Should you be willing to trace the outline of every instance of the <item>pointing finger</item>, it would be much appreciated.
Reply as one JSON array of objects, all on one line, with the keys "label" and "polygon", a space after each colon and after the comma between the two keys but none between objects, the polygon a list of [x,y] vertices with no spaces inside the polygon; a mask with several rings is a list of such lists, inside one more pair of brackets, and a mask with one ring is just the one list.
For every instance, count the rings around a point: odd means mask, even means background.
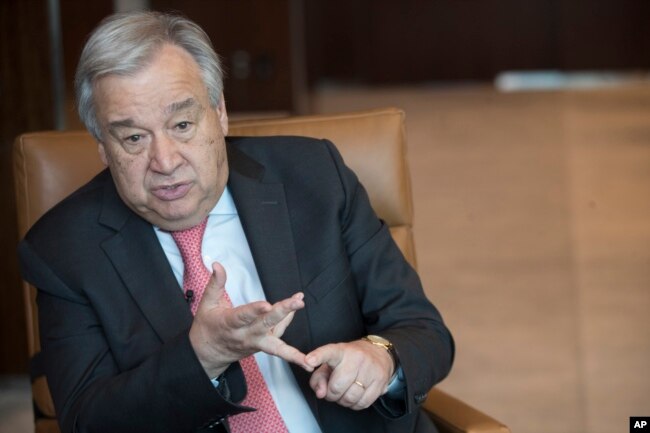
[{"label": "pointing finger", "polygon": [[309,365],[315,368],[322,364],[326,364],[333,369],[336,368],[342,359],[343,353],[339,348],[339,344],[327,344],[329,345],[322,346],[307,354],[306,361]]},{"label": "pointing finger", "polygon": [[260,348],[265,353],[279,357],[286,361],[298,365],[309,372],[313,371],[312,367],[306,363],[304,354],[294,347],[287,344],[279,338],[271,337],[267,337],[261,341]]}]

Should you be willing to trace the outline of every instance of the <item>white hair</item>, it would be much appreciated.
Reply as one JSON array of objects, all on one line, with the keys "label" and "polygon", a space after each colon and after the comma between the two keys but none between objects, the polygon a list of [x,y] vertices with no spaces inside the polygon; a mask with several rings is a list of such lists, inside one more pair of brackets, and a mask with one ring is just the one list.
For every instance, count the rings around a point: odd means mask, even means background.
[{"label": "white hair", "polygon": [[80,58],[75,77],[75,89],[79,116],[88,130],[96,139],[101,141],[101,129],[97,120],[93,94],[95,81],[106,75],[113,74],[126,76],[135,74],[147,65],[156,51],[166,42],[180,47],[187,51],[197,62],[213,108],[218,107],[223,89],[223,73],[220,60],[213,47],[208,36],[197,24],[181,16],[149,11],[141,11],[111,15],[104,19],[91,35],[85,45]]}]

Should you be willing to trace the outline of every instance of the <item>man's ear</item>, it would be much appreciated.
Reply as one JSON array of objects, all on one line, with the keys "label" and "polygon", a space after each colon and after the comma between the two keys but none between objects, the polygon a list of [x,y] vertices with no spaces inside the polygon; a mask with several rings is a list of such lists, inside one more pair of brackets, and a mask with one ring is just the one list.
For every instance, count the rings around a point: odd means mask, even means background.
[{"label": "man's ear", "polygon": [[105,166],[108,166],[108,158],[105,147],[104,143],[100,141],[97,142],[98,146],[98,151],[100,159]]},{"label": "man's ear", "polygon": [[220,99],[220,101],[216,109],[223,135],[227,137],[228,131],[228,117],[225,102],[225,98],[222,92]]}]

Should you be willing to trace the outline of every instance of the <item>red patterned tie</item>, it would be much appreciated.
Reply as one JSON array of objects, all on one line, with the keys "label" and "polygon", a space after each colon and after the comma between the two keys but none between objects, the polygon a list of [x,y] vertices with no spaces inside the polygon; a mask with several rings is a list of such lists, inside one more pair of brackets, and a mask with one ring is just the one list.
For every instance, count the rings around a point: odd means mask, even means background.
[{"label": "red patterned tie", "polygon": [[[250,356],[240,361],[247,383],[248,393],[242,404],[248,406],[256,408],[256,412],[243,413],[229,418],[229,425],[233,433],[282,433],[288,431],[265,382],[254,357]],[[191,300],[191,308],[192,314],[196,314],[204,290],[210,278],[210,273],[203,263],[201,253],[202,240],[207,224],[207,219],[200,224],[189,229],[173,232],[171,234],[180,251],[184,265],[183,288],[187,298]],[[233,306],[227,292],[225,296],[228,305]]]}]

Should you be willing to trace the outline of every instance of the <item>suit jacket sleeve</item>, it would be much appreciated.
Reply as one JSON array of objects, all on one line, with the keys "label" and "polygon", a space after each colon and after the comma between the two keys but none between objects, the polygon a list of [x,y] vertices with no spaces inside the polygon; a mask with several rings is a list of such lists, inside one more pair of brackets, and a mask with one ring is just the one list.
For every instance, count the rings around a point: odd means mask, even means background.
[{"label": "suit jacket sleeve", "polygon": [[375,406],[383,415],[393,418],[412,412],[424,401],[430,388],[444,378],[450,370],[454,355],[454,345],[453,340],[438,311],[425,296],[418,275],[405,259],[393,239],[386,224],[377,218],[371,206],[366,192],[352,171],[344,165],[338,151],[330,143],[329,148],[338,170],[345,195],[345,203],[341,217],[343,239],[350,263],[351,272],[355,280],[358,299],[367,333],[381,335],[394,343],[406,381],[406,390],[403,402],[391,402],[380,399]]}]

